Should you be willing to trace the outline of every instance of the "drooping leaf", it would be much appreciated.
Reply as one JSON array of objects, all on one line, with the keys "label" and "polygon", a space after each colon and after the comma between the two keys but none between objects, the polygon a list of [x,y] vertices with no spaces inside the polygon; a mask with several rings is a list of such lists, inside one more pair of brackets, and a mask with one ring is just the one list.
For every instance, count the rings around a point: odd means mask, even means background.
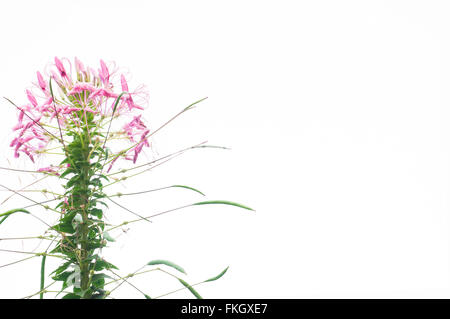
[{"label": "drooping leaf", "polygon": [[108,208],[110,208],[108,206],[105,202],[101,201],[95,200],[95,203],[98,203],[103,205]]},{"label": "drooping leaf", "polygon": [[66,176],[71,173],[75,173],[75,171],[70,167],[64,171],[60,176],[60,178],[64,178]]},{"label": "drooping leaf", "polygon": [[209,279],[204,281],[205,282],[209,282],[214,281],[219,279],[226,273],[229,268],[229,266],[227,267],[218,275]]},{"label": "drooping leaf", "polygon": [[175,269],[184,274],[186,274],[185,270],[181,267],[177,265],[172,262],[165,260],[153,260],[146,264],[149,265],[165,265]]},{"label": "drooping leaf", "polygon": [[104,179],[109,182],[109,178],[103,174],[102,174],[100,175],[99,176],[99,177]]},{"label": "drooping leaf", "polygon": [[6,219],[7,218],[12,214],[19,212],[21,212],[29,214],[31,213],[25,209],[21,208],[18,209],[13,209],[1,214],[0,213],[0,217],[4,217],[0,220],[0,224],[2,224]]},{"label": "drooping leaf", "polygon": [[57,275],[64,271],[65,270],[72,264],[72,261],[68,261],[66,262],[62,265],[60,266],[51,273],[50,274],[50,275],[54,273]]},{"label": "drooping leaf", "polygon": [[53,229],[59,232],[69,233],[71,234],[75,233],[75,230],[71,224],[67,223],[61,224],[63,223],[59,224],[54,226],[52,226],[52,230]]},{"label": "drooping leaf", "polygon": [[102,248],[106,246],[102,241],[95,239],[90,239],[88,243],[86,249],[89,250],[98,248]]},{"label": "drooping leaf", "polygon": [[94,287],[102,289],[105,283],[105,278],[113,279],[112,277],[103,273],[98,273],[100,274],[94,274],[92,277],[92,284]]},{"label": "drooping leaf", "polygon": [[90,185],[96,186],[98,187],[102,187],[102,184],[100,178],[95,178],[91,180],[90,181]]},{"label": "drooping leaf", "polygon": [[191,205],[202,205],[217,204],[221,204],[234,206],[239,207],[245,209],[254,211],[255,210],[251,208],[241,204],[229,201],[219,200],[215,200],[211,201],[208,201],[198,202]]},{"label": "drooping leaf", "polygon": [[104,231],[103,234],[103,238],[108,241],[113,242],[116,240],[106,231]]},{"label": "drooping leaf", "polygon": [[190,285],[187,282],[180,278],[177,279],[198,299],[203,299],[199,293]]},{"label": "drooping leaf", "polygon": [[53,280],[58,281],[66,281],[69,277],[75,273],[74,271],[66,271],[52,277]]},{"label": "drooping leaf", "polygon": [[100,271],[104,269],[119,269],[116,266],[104,260],[97,260],[95,264],[95,271]]},{"label": "drooping leaf", "polygon": [[205,196],[205,194],[198,190],[192,187],[187,186],[183,185],[173,185],[169,187],[175,187],[188,189],[196,192],[204,196]]},{"label": "drooping leaf", "polygon": [[144,295],[146,299],[152,299],[149,295],[145,294]]},{"label": "drooping leaf", "polygon": [[103,211],[100,209],[97,208],[93,208],[89,210],[89,213],[94,216],[100,219],[101,219],[103,215]]}]

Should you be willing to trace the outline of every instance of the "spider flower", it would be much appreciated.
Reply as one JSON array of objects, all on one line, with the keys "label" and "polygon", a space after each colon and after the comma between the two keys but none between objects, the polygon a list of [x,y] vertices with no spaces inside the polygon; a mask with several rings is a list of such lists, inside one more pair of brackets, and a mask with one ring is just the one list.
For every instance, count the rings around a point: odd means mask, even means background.
[{"label": "spider flower", "polygon": [[[124,140],[129,143],[109,156],[113,159],[109,164],[108,172],[119,157],[135,163],[144,146],[149,147],[148,135],[150,131],[144,123],[141,112],[148,99],[148,94],[143,86],[139,87],[135,91],[130,91],[125,75],[120,73],[118,69],[110,67],[101,59],[98,68],[86,66],[76,57],[73,68],[70,59],[54,57],[54,62],[46,72],[37,72],[37,81],[31,89],[25,91],[28,102],[18,107],[18,121],[13,128],[15,135],[10,145],[14,150],[14,155],[17,159],[23,153],[34,162],[36,157],[44,153],[60,148],[64,153],[64,141],[68,141],[69,135],[75,134],[86,128],[87,122],[87,116],[94,116],[92,120],[96,125],[95,131],[99,133],[97,142],[104,146],[108,141],[108,148],[112,148],[111,143],[118,140]],[[56,173],[52,166],[39,168],[40,171]]]}]

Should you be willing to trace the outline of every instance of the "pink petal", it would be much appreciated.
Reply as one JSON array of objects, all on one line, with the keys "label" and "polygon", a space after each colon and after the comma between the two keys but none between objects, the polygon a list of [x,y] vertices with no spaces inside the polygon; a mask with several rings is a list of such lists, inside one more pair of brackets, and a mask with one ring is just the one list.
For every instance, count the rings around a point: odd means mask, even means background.
[{"label": "pink petal", "polygon": [[35,98],[32,93],[28,90],[26,90],[26,92],[28,99],[32,104],[35,108],[37,106],[37,102]]},{"label": "pink petal", "polygon": [[38,70],[37,75],[39,85],[43,91],[46,91],[46,82],[44,81],[42,76],[40,72]]},{"label": "pink petal", "polygon": [[22,110],[19,114],[18,121],[19,119],[19,123],[22,123],[24,115],[24,113]]},{"label": "pink petal", "polygon": [[78,73],[85,72],[85,70],[84,66],[80,60],[76,57],[75,58],[75,66]]},{"label": "pink petal", "polygon": [[24,125],[20,123],[19,123],[15,126],[14,126],[12,130],[15,131],[24,127]]},{"label": "pink petal", "polygon": [[89,112],[95,114],[99,113],[97,112],[99,111],[95,111],[88,107],[86,107],[85,106],[84,111]]},{"label": "pink petal", "polygon": [[87,83],[77,83],[68,94],[69,95],[77,94],[83,92],[83,91],[87,91],[92,92],[96,90],[96,88],[91,85]]},{"label": "pink petal", "polygon": [[110,97],[117,98],[118,96],[117,94],[109,90],[108,90],[101,88],[99,89],[98,89],[91,94],[89,98],[91,99],[97,96]]},{"label": "pink petal", "polygon": [[66,71],[61,61],[56,57],[55,58],[55,64],[62,77],[66,77],[67,76]]},{"label": "pink petal", "polygon": [[[58,176],[61,174],[57,173],[55,169],[51,166],[49,167],[39,168],[38,171],[41,172],[45,172],[52,173]],[[64,201],[66,202],[66,198]]]},{"label": "pink petal", "polygon": [[19,139],[18,138],[14,138],[10,144],[10,147],[12,147],[16,145]]},{"label": "pink petal", "polygon": [[127,82],[123,74],[121,76],[121,81],[122,91],[124,92],[128,92],[129,89],[128,86]]},{"label": "pink petal", "polygon": [[109,79],[110,75],[107,67],[104,61],[102,60],[100,60],[101,69],[100,69],[98,73],[101,80],[106,87],[109,83]]},{"label": "pink petal", "polygon": [[22,151],[25,152],[29,157],[34,164],[34,158],[32,154],[27,150],[26,149]]}]

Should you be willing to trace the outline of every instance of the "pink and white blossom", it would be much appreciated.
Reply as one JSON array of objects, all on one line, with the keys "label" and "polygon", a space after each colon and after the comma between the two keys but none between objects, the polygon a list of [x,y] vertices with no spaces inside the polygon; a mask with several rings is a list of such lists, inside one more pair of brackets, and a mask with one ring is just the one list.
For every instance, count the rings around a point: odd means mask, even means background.
[{"label": "pink and white blossom", "polygon": [[[93,117],[100,131],[107,128],[107,123],[111,122],[114,114],[114,122],[126,122],[115,131],[111,130],[111,135],[124,136],[130,144],[125,153],[118,150],[108,169],[120,158],[136,162],[144,147],[149,147],[148,135],[150,131],[144,123],[139,113],[147,102],[148,93],[141,87],[131,92],[124,74],[122,74],[112,65],[100,59],[98,68],[86,66],[77,58],[74,59],[74,69],[68,59],[55,57],[54,61],[46,72],[36,72],[37,80],[33,88],[25,90],[27,103],[22,104],[19,108],[17,123],[12,128],[15,134],[10,145],[14,150],[14,155],[17,159],[23,153],[34,162],[36,157],[46,152],[48,148],[56,149],[55,143],[61,143],[59,128],[66,130],[80,130],[85,123],[86,113]],[[54,167],[49,166],[38,169],[40,171],[58,174]],[[113,114],[114,106],[122,92],[121,97]],[[131,121],[126,119],[131,117]]]}]

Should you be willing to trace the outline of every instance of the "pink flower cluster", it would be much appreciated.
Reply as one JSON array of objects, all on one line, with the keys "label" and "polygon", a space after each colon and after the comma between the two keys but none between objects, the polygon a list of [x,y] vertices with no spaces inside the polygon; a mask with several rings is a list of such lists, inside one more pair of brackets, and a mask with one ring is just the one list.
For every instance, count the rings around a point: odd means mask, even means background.
[{"label": "pink flower cluster", "polygon": [[[34,163],[34,156],[44,152],[52,141],[58,140],[60,126],[64,132],[78,129],[85,125],[87,112],[95,117],[94,121],[100,126],[112,120],[112,116],[116,117],[131,116],[132,120],[124,125],[116,134],[123,134],[132,144],[123,157],[135,163],[144,146],[149,146],[148,137],[149,131],[143,122],[140,115],[135,114],[144,109],[142,105],[147,102],[147,93],[142,86],[131,93],[124,74],[118,75],[118,69],[110,69],[103,60],[100,60],[100,67],[96,70],[90,67],[85,67],[81,61],[75,58],[74,65],[66,58],[59,59],[55,57],[54,62],[44,75],[37,71],[37,80],[32,90],[26,90],[28,103],[19,106],[18,123],[12,128],[17,134],[9,145],[14,148],[14,157],[19,157],[21,153],[25,153]],[[113,115],[113,110],[117,99],[123,93]],[[115,90],[115,81],[117,86],[122,90]]]}]

